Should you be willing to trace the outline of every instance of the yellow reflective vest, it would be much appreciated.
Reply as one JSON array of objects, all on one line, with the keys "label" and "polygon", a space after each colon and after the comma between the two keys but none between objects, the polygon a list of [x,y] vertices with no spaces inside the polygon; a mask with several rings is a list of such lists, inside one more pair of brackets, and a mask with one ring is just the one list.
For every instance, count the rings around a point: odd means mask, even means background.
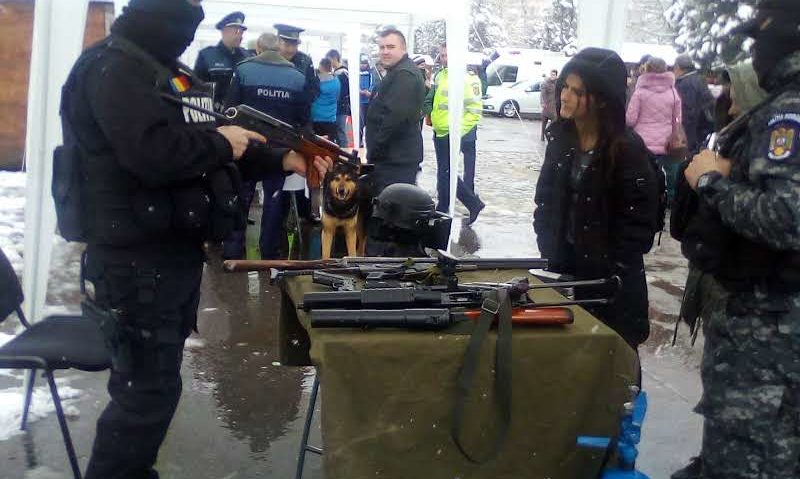
[{"label": "yellow reflective vest", "polygon": [[[432,126],[437,137],[445,136],[449,134],[448,80],[448,69],[445,68],[438,72],[434,81],[434,93],[432,109],[430,115]],[[461,135],[466,134],[478,124],[482,115],[482,86],[479,77],[471,72],[466,72],[464,86],[464,108],[462,118]]]}]

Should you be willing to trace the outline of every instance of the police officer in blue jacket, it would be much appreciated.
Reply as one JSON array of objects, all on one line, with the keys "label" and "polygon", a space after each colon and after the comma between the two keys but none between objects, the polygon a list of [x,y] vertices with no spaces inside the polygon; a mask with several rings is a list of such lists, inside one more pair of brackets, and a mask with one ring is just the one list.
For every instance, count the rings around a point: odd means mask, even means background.
[{"label": "police officer in blue jacket", "polygon": [[248,28],[244,25],[245,15],[241,12],[233,12],[226,16],[216,24],[216,28],[221,31],[222,39],[217,45],[208,47],[200,51],[194,69],[195,74],[203,80],[214,84],[214,99],[215,107],[219,110],[222,105],[236,65],[250,56],[246,50],[240,47],[242,40],[243,32]]},{"label": "police officer in blue jacket", "polygon": [[[305,87],[307,78],[291,63],[279,54],[279,39],[275,34],[265,33],[259,38],[257,44],[258,55],[245,60],[236,67],[233,76],[225,103],[226,107],[245,104],[295,126],[306,126],[309,121]],[[282,235],[282,225],[285,215],[281,192],[283,187],[285,176],[280,173],[263,177],[264,201],[259,245],[263,259],[278,259]],[[243,257],[244,251],[245,230],[237,230],[223,243],[223,256],[229,259],[238,259]],[[242,197],[248,210],[253,195],[256,181],[244,183]]]}]

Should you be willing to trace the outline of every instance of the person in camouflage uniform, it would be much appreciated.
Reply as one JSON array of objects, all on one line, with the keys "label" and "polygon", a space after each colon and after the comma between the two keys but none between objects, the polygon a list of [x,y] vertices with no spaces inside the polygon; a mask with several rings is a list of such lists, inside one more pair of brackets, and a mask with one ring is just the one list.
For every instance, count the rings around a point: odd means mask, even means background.
[{"label": "person in camouflage uniform", "polygon": [[698,410],[705,418],[701,460],[674,474],[672,478],[741,479],[780,479],[800,477],[800,3],[796,0],[762,0],[755,19],[740,29],[755,39],[752,58],[761,86],[770,94],[769,98],[722,133],[719,153],[706,150],[695,156],[685,173],[689,185],[698,192],[701,203],[717,212],[727,236],[721,256],[721,264],[737,264],[736,274],[714,275],[731,294],[727,307],[713,314],[708,323],[701,373],[704,390]]}]

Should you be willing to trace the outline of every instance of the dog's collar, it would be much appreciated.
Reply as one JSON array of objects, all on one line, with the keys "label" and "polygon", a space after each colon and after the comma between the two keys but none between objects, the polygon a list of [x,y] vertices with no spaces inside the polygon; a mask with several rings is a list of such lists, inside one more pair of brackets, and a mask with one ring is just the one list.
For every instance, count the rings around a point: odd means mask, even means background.
[{"label": "dog's collar", "polygon": [[344,218],[349,218],[354,216],[358,213],[359,205],[357,198],[353,198],[350,202],[343,202],[336,199],[335,197],[329,196],[325,201],[325,212],[335,217]]}]

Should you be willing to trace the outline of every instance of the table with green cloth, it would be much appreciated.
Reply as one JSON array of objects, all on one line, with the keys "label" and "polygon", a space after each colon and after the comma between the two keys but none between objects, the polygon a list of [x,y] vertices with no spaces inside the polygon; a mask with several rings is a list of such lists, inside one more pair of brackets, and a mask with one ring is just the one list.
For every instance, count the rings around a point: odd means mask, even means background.
[{"label": "table with green cloth", "polygon": [[[512,389],[511,424],[506,441],[496,458],[482,464],[471,463],[459,450],[450,435],[457,378],[470,336],[442,331],[412,331],[396,329],[311,329],[308,314],[296,308],[306,292],[329,290],[313,283],[308,275],[283,279],[279,338],[282,364],[300,366],[314,364],[320,377],[324,474],[327,479],[392,478],[458,479],[477,478],[588,479],[597,477],[605,451],[576,448],[577,435],[612,437],[618,433],[623,404],[630,399],[630,386],[637,384],[638,362],[635,353],[616,333],[581,308],[573,307],[575,323],[564,326],[514,326],[512,338]],[[462,436],[469,452],[480,455],[492,450],[499,421],[494,400],[494,370],[496,332],[494,328],[482,345],[473,393],[467,404]],[[494,270],[459,273],[460,282],[478,281],[501,282],[527,275],[532,284],[541,282],[523,270]],[[531,298],[539,303],[565,300],[551,288],[531,291]]]}]

